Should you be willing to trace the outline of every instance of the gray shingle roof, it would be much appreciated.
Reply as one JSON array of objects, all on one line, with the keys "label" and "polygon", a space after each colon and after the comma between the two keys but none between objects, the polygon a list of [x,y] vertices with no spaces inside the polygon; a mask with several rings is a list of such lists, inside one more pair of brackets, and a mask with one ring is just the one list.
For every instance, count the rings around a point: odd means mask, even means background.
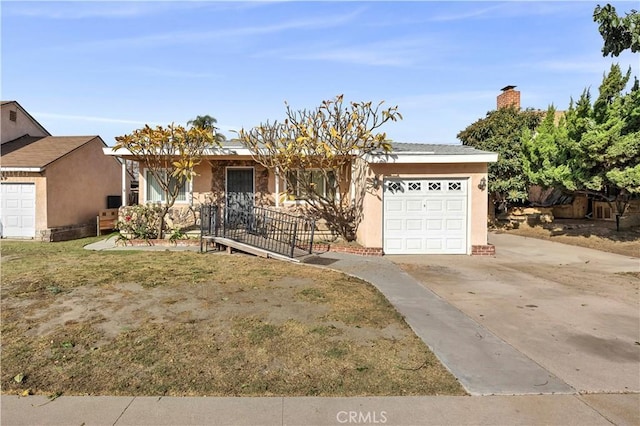
[{"label": "gray shingle roof", "polygon": [[468,146],[453,144],[433,144],[411,143],[406,143],[392,142],[392,152],[399,153],[408,153],[442,155],[478,155],[491,153],[487,151],[478,150],[472,147]]}]

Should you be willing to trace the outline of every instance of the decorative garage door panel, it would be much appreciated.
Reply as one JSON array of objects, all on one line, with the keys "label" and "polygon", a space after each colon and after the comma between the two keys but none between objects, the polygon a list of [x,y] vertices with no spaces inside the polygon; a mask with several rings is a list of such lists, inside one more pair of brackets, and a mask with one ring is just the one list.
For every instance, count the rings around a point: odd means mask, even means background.
[{"label": "decorative garage door panel", "polygon": [[467,183],[466,179],[385,179],[384,190],[384,251],[388,254],[465,254],[467,250]]},{"label": "decorative garage door panel", "polygon": [[0,212],[0,232],[2,237],[26,237],[31,238],[35,237],[35,185],[26,183],[1,183],[1,189]]}]

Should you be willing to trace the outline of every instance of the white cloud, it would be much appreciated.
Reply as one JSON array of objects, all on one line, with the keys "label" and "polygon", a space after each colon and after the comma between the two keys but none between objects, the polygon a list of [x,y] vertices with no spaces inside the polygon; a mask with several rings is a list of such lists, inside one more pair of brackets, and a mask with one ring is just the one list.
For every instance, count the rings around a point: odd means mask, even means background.
[{"label": "white cloud", "polygon": [[100,49],[130,47],[146,47],[158,45],[165,47],[169,45],[198,43],[215,41],[222,42],[227,42],[231,39],[279,33],[294,30],[315,30],[336,27],[352,22],[360,15],[363,9],[357,9],[350,13],[330,16],[325,16],[302,19],[296,19],[263,25],[252,25],[241,27],[223,28],[210,31],[179,31],[151,34],[139,36],[108,39],[78,43],[70,46],[58,46],[62,49],[76,48],[89,49]]},{"label": "white cloud", "polygon": [[328,43],[283,49],[275,49],[256,53],[253,57],[275,57],[280,59],[293,60],[324,61],[330,61],[350,64],[376,66],[407,67],[433,59],[435,54],[444,48],[444,43],[434,43],[428,39],[421,38],[405,39],[388,40],[358,45],[344,45],[335,43],[329,44]]},{"label": "white cloud", "polygon": [[131,2],[127,1],[112,1],[108,2],[96,1],[46,2],[34,2],[28,1],[24,2],[6,1],[3,11],[4,15],[57,20],[78,20],[100,18],[112,19],[135,18],[179,10],[183,11],[191,9],[207,7],[213,3],[201,1],[184,2],[162,1]]},{"label": "white cloud", "polygon": [[165,77],[196,79],[201,78],[217,78],[221,75],[208,72],[197,72],[191,71],[170,69],[166,68],[148,67],[141,66],[139,67],[131,67],[117,70],[119,72],[133,72],[156,76]]},{"label": "white cloud", "polygon": [[491,17],[495,17],[494,11],[504,8],[505,4],[499,4],[488,7],[470,9],[466,9],[467,4],[474,4],[472,3],[468,3],[457,3],[460,4],[464,4],[466,10],[455,13],[443,14],[439,14],[434,16],[429,19],[429,21],[438,22],[454,21],[485,17],[491,13]]},{"label": "white cloud", "polygon": [[534,16],[557,15],[563,13],[573,13],[576,8],[580,8],[589,7],[593,9],[596,3],[591,3],[580,1],[554,1],[550,2],[530,1],[505,1],[486,7],[481,7],[486,2],[480,1],[456,1],[447,3],[450,9],[456,8],[455,11],[442,14],[436,14],[428,19],[428,21],[439,22],[471,20],[474,19],[501,19]]},{"label": "white cloud", "polygon": [[141,120],[134,120],[113,118],[94,116],[72,115],[42,112],[34,112],[31,114],[37,117],[49,118],[59,120],[67,120],[82,121],[106,123],[126,124],[130,124],[142,126],[146,124],[153,125],[151,126],[159,125],[159,123],[150,122],[146,122]]},{"label": "white cloud", "polygon": [[498,93],[495,91],[462,91],[458,92],[432,93],[426,93],[397,97],[393,102],[398,104],[405,108],[433,108],[442,109],[465,104],[471,102],[486,101],[490,104],[494,102]]}]

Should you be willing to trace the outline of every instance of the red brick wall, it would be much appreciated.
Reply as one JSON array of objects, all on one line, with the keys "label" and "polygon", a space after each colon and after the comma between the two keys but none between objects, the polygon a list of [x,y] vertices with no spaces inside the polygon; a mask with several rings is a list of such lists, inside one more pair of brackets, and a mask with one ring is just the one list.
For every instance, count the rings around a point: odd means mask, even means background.
[{"label": "red brick wall", "polygon": [[474,256],[494,256],[496,253],[495,246],[491,244],[486,244],[488,245],[473,245],[472,248],[472,253],[470,253]]},{"label": "red brick wall", "polygon": [[502,109],[500,108],[511,106],[515,106],[516,108],[520,108],[520,91],[512,90],[514,89],[509,89],[500,94],[497,98],[497,109]]},{"label": "red brick wall", "polygon": [[360,247],[342,246],[338,245],[322,244],[313,244],[313,251],[317,253],[322,252],[340,252],[359,255],[368,256],[382,256],[383,252],[382,248]]}]

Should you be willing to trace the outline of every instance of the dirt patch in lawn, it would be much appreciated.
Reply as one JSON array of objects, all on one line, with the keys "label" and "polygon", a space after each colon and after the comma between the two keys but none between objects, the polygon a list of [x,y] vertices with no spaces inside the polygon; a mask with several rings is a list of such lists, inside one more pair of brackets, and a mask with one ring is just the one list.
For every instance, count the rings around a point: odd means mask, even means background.
[{"label": "dirt patch in lawn", "polygon": [[377,290],[361,280],[326,270],[241,255],[201,254],[189,252],[91,252],[82,249],[82,242],[36,244],[15,242],[2,243],[2,393],[114,395],[321,396],[465,394],[462,388]]},{"label": "dirt patch in lawn", "polygon": [[640,226],[616,231],[615,223],[606,221],[556,219],[553,223],[530,226],[525,223],[514,229],[509,230],[502,228],[495,229],[494,232],[505,232],[511,234],[534,238],[544,239],[571,245],[585,247],[632,257],[640,257]]}]

